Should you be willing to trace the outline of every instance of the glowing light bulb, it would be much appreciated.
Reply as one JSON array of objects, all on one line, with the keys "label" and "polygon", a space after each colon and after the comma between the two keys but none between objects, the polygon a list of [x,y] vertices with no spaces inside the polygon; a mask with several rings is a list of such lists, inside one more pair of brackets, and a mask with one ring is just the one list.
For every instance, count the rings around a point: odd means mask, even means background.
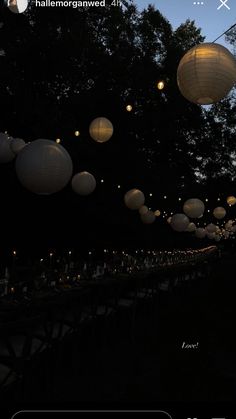
[{"label": "glowing light bulb", "polygon": [[80,133],[77,129],[77,132],[76,130],[74,134],[77,138],[80,134]]},{"label": "glowing light bulb", "polygon": [[158,91],[159,90],[163,90],[165,86],[165,84],[163,80],[160,80],[157,84]]},{"label": "glowing light bulb", "polygon": [[126,106],[126,108],[127,112],[131,112],[133,108],[132,109],[132,104],[131,106],[130,104]]},{"label": "glowing light bulb", "polygon": [[58,144],[61,142],[60,138],[57,138],[56,141],[57,145]]}]

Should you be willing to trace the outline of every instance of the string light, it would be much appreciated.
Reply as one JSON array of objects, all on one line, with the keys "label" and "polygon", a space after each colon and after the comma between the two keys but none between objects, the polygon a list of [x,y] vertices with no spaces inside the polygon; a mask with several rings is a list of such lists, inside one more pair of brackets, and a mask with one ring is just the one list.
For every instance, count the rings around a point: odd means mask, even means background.
[{"label": "string light", "polygon": [[208,202],[208,198],[207,199],[206,197],[205,202]]},{"label": "string light", "polygon": [[16,251],[14,249],[13,254],[15,257],[16,255]]},{"label": "string light", "polygon": [[149,196],[152,197],[154,195],[151,193],[149,193]]},{"label": "string light", "polygon": [[104,183],[104,179],[101,179],[101,183]]},{"label": "string light", "polygon": [[80,133],[77,129],[77,132],[76,130],[74,134],[77,138],[80,134]]},{"label": "string light", "polygon": [[120,189],[121,187],[121,185],[118,185],[117,188]]},{"label": "string light", "polygon": [[179,201],[181,201],[183,199],[179,197],[178,200]]},{"label": "string light", "polygon": [[57,138],[56,141],[57,145],[58,144],[61,142],[60,138]]},{"label": "string light", "polygon": [[132,109],[132,104],[131,106],[130,104],[126,106],[126,108],[127,112],[131,112],[133,108]]},{"label": "string light", "polygon": [[165,194],[164,199],[167,199],[167,196]]},{"label": "string light", "polygon": [[163,90],[165,86],[165,84],[163,80],[159,80],[161,81],[158,81],[157,86],[158,90]]}]

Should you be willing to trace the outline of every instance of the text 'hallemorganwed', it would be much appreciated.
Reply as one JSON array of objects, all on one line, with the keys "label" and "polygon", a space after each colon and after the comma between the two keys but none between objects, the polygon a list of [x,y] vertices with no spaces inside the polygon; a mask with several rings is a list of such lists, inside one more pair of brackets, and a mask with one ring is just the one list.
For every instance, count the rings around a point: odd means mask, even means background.
[{"label": "text 'hallemorganwed'", "polygon": [[84,1],[76,0],[35,0],[35,6],[38,7],[71,7],[75,8],[84,7],[104,7],[108,5],[111,6],[117,6],[121,5],[119,0],[114,0],[108,4],[106,4],[106,0],[82,0]]}]

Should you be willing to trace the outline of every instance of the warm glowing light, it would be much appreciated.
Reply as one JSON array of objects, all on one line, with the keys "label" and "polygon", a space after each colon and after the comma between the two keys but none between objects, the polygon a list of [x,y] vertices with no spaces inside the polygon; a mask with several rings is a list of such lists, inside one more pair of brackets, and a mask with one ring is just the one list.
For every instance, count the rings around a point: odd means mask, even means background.
[{"label": "warm glowing light", "polygon": [[57,138],[56,141],[57,145],[58,144],[61,142],[60,138]]},{"label": "warm glowing light", "polygon": [[164,199],[167,199],[167,196],[165,194]]},{"label": "warm glowing light", "polygon": [[104,183],[104,179],[101,179],[101,183]]},{"label": "warm glowing light", "polygon": [[148,195],[151,197],[154,195],[151,193]]},{"label": "warm glowing light", "polygon": [[53,255],[53,253],[48,254],[50,255],[51,258]]},{"label": "warm glowing light", "polygon": [[181,201],[183,199],[179,197],[178,200],[179,201]]},{"label": "warm glowing light", "polygon": [[40,262],[43,262],[44,259],[42,258],[41,257]]},{"label": "warm glowing light", "polygon": [[230,207],[231,206],[236,204],[236,198],[233,196],[228,196],[227,199],[227,203]]},{"label": "warm glowing light", "polygon": [[156,210],[154,213],[156,217],[159,217],[161,214],[160,210]]},{"label": "warm glowing light", "polygon": [[117,188],[120,189],[121,187],[121,185],[118,185]]},{"label": "warm glowing light", "polygon": [[208,202],[208,198],[207,199],[206,197],[205,202]]},{"label": "warm glowing light", "polygon": [[13,254],[15,257],[16,255],[16,251],[14,249]]},{"label": "warm glowing light", "polygon": [[126,108],[127,112],[131,112],[133,108],[132,109],[132,105],[127,105]]},{"label": "warm glowing light", "polygon": [[79,131],[75,131],[74,135],[77,137],[81,134],[80,133]]},{"label": "warm glowing light", "polygon": [[71,251],[68,252],[70,256],[72,253]]},{"label": "warm glowing light", "polygon": [[165,86],[165,84],[163,80],[162,80],[158,82],[157,85],[158,90],[163,90]]}]

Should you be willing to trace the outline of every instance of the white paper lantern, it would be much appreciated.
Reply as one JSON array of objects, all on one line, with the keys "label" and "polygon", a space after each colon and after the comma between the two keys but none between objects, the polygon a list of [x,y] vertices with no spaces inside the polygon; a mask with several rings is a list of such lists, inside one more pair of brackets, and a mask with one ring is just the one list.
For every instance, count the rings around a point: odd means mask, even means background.
[{"label": "white paper lantern", "polygon": [[140,207],[139,210],[139,214],[142,215],[143,215],[149,211],[148,207],[144,205]]},{"label": "white paper lantern", "polygon": [[205,208],[205,206],[203,202],[200,199],[194,198],[190,199],[189,199],[184,203],[183,210],[186,215],[191,218],[198,218],[202,216],[204,212]]},{"label": "white paper lantern", "polygon": [[11,150],[15,155],[19,154],[20,151],[24,148],[26,144],[24,140],[19,138],[12,138],[10,142],[10,146]]},{"label": "white paper lantern", "polygon": [[113,126],[111,122],[107,118],[103,117],[100,117],[93,120],[90,125],[89,130],[90,135],[96,142],[103,143],[107,141],[112,137],[113,133]]},{"label": "white paper lantern", "polygon": [[236,81],[236,60],[229,50],[221,45],[214,43],[203,43],[192,48],[184,55],[179,64],[177,71],[177,82],[182,95],[191,102],[203,105],[208,105],[217,102],[227,96],[227,95],[233,87]]},{"label": "white paper lantern", "polygon": [[96,186],[96,181],[94,177],[91,173],[84,171],[73,176],[72,181],[72,188],[75,193],[85,196],[90,194],[95,190]]},{"label": "white paper lantern", "polygon": [[199,238],[204,238],[206,235],[206,231],[205,229],[200,227],[201,228],[197,228],[195,232],[196,237]]},{"label": "white paper lantern", "polygon": [[145,214],[141,215],[141,219],[144,224],[152,224],[155,220],[156,219],[155,214],[151,211],[146,212]]},{"label": "white paper lantern", "polygon": [[228,196],[227,199],[227,204],[231,206],[235,205],[236,203],[236,197],[234,196]]},{"label": "white paper lantern", "polygon": [[129,209],[136,210],[140,209],[144,204],[145,200],[145,196],[144,196],[143,192],[137,189],[134,189],[130,190],[125,194],[124,199],[125,204]]},{"label": "white paper lantern", "polygon": [[10,144],[11,142],[7,135],[3,133],[0,133],[0,163],[8,163],[12,161],[15,157],[15,155],[12,151],[10,147]]},{"label": "white paper lantern", "polygon": [[191,222],[190,222],[188,226],[186,231],[189,232],[195,232],[196,231],[196,227],[195,223]]},{"label": "white paper lantern", "polygon": [[216,207],[213,212],[214,217],[218,219],[222,219],[224,218],[226,214],[226,210],[222,207]]},{"label": "white paper lantern", "polygon": [[186,215],[181,213],[177,213],[172,216],[170,226],[176,231],[181,232],[186,231],[187,228],[189,224],[189,219]]},{"label": "white paper lantern", "polygon": [[38,139],[27,145],[18,155],[16,161],[16,172],[19,180],[24,187],[37,194],[48,195],[59,191],[64,188],[69,181],[72,175],[73,167],[70,155],[68,153],[65,148],[53,141],[42,139]]},{"label": "white paper lantern", "polygon": [[206,229],[208,233],[212,233],[216,232],[217,228],[217,226],[215,224],[211,223],[207,225],[206,228]]}]

